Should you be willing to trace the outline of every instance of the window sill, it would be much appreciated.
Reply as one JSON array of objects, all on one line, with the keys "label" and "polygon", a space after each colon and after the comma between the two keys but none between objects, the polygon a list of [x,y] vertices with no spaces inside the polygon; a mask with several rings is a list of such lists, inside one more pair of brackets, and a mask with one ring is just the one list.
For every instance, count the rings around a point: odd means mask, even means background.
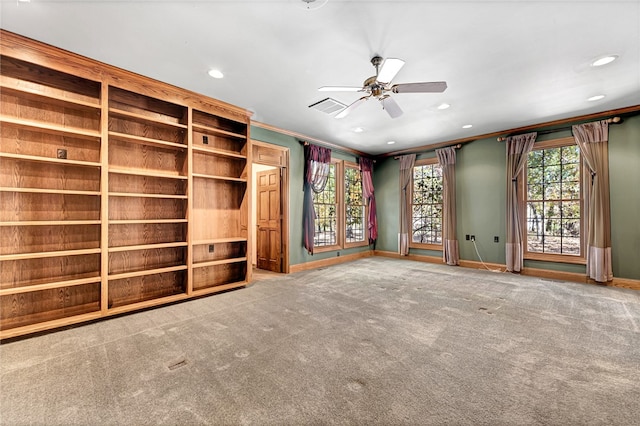
[{"label": "window sill", "polygon": [[345,243],[344,246],[345,249],[350,248],[364,247],[369,245],[368,241],[360,241],[362,242]]},{"label": "window sill", "polygon": [[338,245],[333,245],[331,246],[318,246],[314,247],[314,254],[316,253],[320,253],[332,251],[336,251],[341,249],[342,248]]},{"label": "window sill", "polygon": [[438,251],[443,251],[443,246],[440,244],[429,244],[413,243],[409,243],[409,248]]},{"label": "window sill", "polygon": [[560,263],[564,263],[586,265],[586,260],[584,257],[572,255],[566,255],[548,254],[525,252],[523,258],[526,260],[542,261]]}]

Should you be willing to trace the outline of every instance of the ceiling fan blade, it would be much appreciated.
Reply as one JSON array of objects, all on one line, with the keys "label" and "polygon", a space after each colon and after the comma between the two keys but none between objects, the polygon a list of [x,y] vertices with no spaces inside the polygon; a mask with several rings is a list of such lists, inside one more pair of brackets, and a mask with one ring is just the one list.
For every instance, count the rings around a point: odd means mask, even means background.
[{"label": "ceiling fan blade", "polygon": [[377,81],[381,83],[387,84],[393,80],[393,79],[404,65],[406,61],[396,58],[386,58],[383,62],[377,76]]},{"label": "ceiling fan blade", "polygon": [[340,119],[345,117],[349,114],[366,100],[370,97],[368,96],[364,96],[354,102],[345,108],[335,116],[336,119]]},{"label": "ceiling fan blade", "polygon": [[334,86],[323,86],[318,88],[318,91],[322,91],[323,92],[327,91],[342,92],[354,92],[363,91],[363,87],[356,87]]},{"label": "ceiling fan blade", "polygon": [[394,85],[391,89],[393,93],[440,93],[446,90],[447,86],[447,83],[443,81],[439,82],[433,82],[411,83],[398,84]]},{"label": "ceiling fan blade", "polygon": [[383,107],[387,112],[390,116],[392,118],[396,118],[403,114],[403,112],[399,106],[393,98],[389,97],[386,97],[381,100]]}]

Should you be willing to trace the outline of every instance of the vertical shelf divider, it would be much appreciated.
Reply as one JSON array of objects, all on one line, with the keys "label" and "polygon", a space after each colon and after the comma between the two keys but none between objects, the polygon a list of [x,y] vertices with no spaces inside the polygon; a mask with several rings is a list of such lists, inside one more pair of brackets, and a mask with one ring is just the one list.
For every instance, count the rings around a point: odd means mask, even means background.
[{"label": "vertical shelf divider", "polygon": [[101,251],[101,287],[100,310],[103,315],[107,313],[108,307],[108,265],[109,253],[108,249],[109,233],[109,199],[108,194],[109,190],[108,175],[109,177],[108,148],[108,124],[109,120],[108,111],[108,97],[109,85],[107,80],[103,78],[101,90],[101,142],[100,149],[101,175],[100,179],[101,199],[101,210],[100,214],[101,226],[101,241],[100,245]]},{"label": "vertical shelf divider", "polygon": [[187,226],[187,267],[187,288],[186,292],[188,296],[191,296],[193,292],[193,236],[193,195],[194,195],[193,184],[193,108],[189,106],[187,111],[188,117],[187,123],[188,127],[187,132],[187,143],[188,147],[187,162],[188,175],[187,188],[187,193],[188,197],[187,204],[187,213],[186,218],[188,219]]}]

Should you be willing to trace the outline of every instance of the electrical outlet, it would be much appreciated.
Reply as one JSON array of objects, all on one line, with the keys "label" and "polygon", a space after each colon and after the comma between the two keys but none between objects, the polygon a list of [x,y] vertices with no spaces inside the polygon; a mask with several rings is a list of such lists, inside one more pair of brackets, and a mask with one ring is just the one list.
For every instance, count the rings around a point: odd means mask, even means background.
[{"label": "electrical outlet", "polygon": [[57,149],[57,158],[60,159],[67,159],[67,150],[65,149]]},{"label": "electrical outlet", "polygon": [[207,135],[203,135],[203,144],[207,144],[209,143],[208,138],[208,136]]},{"label": "electrical outlet", "polygon": [[476,241],[475,236],[476,235],[471,235],[470,238],[472,242],[475,242]]},{"label": "electrical outlet", "polygon": [[208,247],[209,254],[210,253],[214,253],[214,245],[212,244],[211,243]]},{"label": "electrical outlet", "polygon": [[467,234],[466,233],[465,238],[468,242],[470,240],[470,236],[471,235]]},{"label": "electrical outlet", "polygon": [[338,250],[337,255],[337,257],[340,257],[340,253]]},{"label": "electrical outlet", "polygon": [[494,236],[494,242],[497,243],[499,242],[499,236]]}]

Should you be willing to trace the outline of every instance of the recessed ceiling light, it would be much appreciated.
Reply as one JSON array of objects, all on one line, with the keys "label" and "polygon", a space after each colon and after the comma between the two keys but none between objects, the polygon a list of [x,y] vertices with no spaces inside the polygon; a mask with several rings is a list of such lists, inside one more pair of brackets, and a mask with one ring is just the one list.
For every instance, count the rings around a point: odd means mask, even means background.
[{"label": "recessed ceiling light", "polygon": [[451,106],[449,105],[451,104],[443,103],[441,104],[436,108],[440,110],[448,109]]},{"label": "recessed ceiling light", "polygon": [[354,133],[360,133],[364,131],[365,130],[361,127],[357,127],[352,129]]},{"label": "recessed ceiling light", "polygon": [[211,77],[218,79],[220,79],[224,77],[224,74],[220,71],[215,69],[211,69],[208,73]]},{"label": "recessed ceiling light", "polygon": [[600,57],[591,62],[591,66],[596,67],[602,66],[610,63],[614,61],[618,58],[618,55],[609,55],[601,57]]},{"label": "recessed ceiling light", "polygon": [[473,125],[471,124],[465,124],[467,125],[463,125],[462,128],[464,129],[468,129],[473,127]]},{"label": "recessed ceiling light", "polygon": [[589,101],[595,101],[600,100],[604,98],[606,96],[601,94],[599,95],[592,96],[587,99]]},{"label": "recessed ceiling light", "polygon": [[388,145],[392,145],[396,143],[395,141],[388,141],[387,143]]},{"label": "recessed ceiling light", "polygon": [[327,0],[293,0],[298,6],[306,10],[313,10],[318,9],[323,6],[329,1]]}]

